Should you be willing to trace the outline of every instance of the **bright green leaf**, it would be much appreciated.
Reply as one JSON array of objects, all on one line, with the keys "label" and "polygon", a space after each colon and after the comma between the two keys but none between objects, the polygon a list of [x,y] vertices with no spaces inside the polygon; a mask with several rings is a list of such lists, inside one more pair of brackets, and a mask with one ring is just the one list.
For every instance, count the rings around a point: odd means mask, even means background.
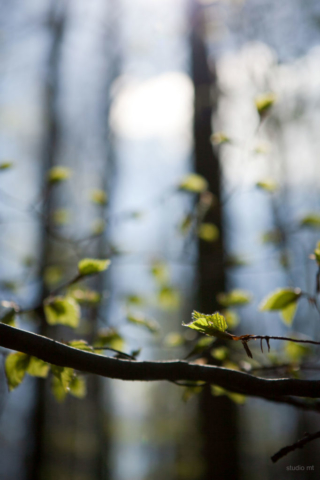
[{"label": "bright green leaf", "polygon": [[200,175],[193,173],[184,177],[179,185],[179,189],[187,191],[194,193],[201,193],[207,190],[208,188],[208,183],[205,178]]},{"label": "bright green leaf", "polygon": [[294,316],[297,308],[297,301],[293,301],[295,302],[289,303],[285,308],[281,309],[280,313],[283,320],[287,325],[291,325],[293,321]]},{"label": "bright green leaf", "polygon": [[72,171],[70,168],[61,166],[58,166],[51,168],[48,174],[48,179],[49,183],[54,184],[63,181],[64,181],[71,177]]},{"label": "bright green leaf", "polygon": [[284,289],[279,289],[272,293],[263,300],[260,306],[260,311],[275,310],[283,310],[291,304],[297,301],[301,295],[301,289],[286,288],[282,288]]},{"label": "bright green leaf", "polygon": [[213,336],[221,338],[229,338],[229,334],[224,333],[227,328],[227,324],[224,317],[218,312],[210,315],[201,313],[194,310],[192,314],[193,321],[188,324],[183,324],[183,325],[209,336]]},{"label": "bright green leaf", "polygon": [[319,214],[311,213],[302,218],[300,221],[300,226],[303,226],[313,228],[320,228],[320,216]]},{"label": "bright green leaf", "polygon": [[110,264],[110,260],[101,260],[97,259],[85,258],[78,263],[78,267],[79,273],[81,276],[85,276],[99,273],[100,272],[104,271],[108,268]]},{"label": "bright green leaf", "polygon": [[156,333],[158,332],[160,328],[158,324],[155,320],[151,319],[147,319],[147,318],[140,314],[136,314],[128,313],[127,316],[127,320],[131,323],[140,326],[144,327],[152,333]]},{"label": "bright green leaf", "polygon": [[72,328],[77,328],[79,324],[80,318],[80,308],[76,301],[70,296],[67,297],[58,296],[51,299],[47,300],[44,305],[44,309],[46,317],[48,324],[53,325],[60,324],[68,326]]},{"label": "bright green leaf", "polygon": [[216,241],[219,237],[219,229],[212,223],[203,223],[199,226],[198,231],[198,237],[203,240],[208,242],[212,242]]},{"label": "bright green leaf", "polygon": [[60,382],[65,392],[68,392],[70,388],[70,384],[73,379],[74,375],[74,369],[66,367],[62,367],[54,365],[51,365],[51,370],[53,374]]},{"label": "bright green leaf", "polygon": [[221,293],[217,295],[217,299],[219,303],[225,307],[238,306],[244,305],[249,303],[252,299],[252,297],[250,293],[244,290],[239,289],[235,289],[227,293]]},{"label": "bright green leaf", "polygon": [[79,339],[75,340],[73,340],[68,342],[68,345],[74,348],[75,348],[86,351],[93,352],[93,347],[89,345],[87,341]]},{"label": "bright green leaf", "polygon": [[255,105],[257,110],[260,117],[264,116],[270,109],[274,104],[277,98],[275,94],[271,92],[267,92],[260,95],[255,98]]},{"label": "bright green leaf", "polygon": [[81,399],[85,397],[87,392],[85,379],[81,376],[74,376],[70,383],[69,388],[70,386],[70,391],[69,393],[75,397],[79,398]]},{"label": "bright green leaf", "polygon": [[17,387],[23,380],[29,364],[30,356],[23,353],[18,352],[16,353],[12,353],[7,356],[5,362],[5,370],[9,388],[10,391]]},{"label": "bright green leaf", "polygon": [[240,320],[239,316],[238,315],[235,311],[230,309],[226,309],[221,312],[222,315],[224,316],[229,327],[229,328],[233,328],[237,326],[239,324]]},{"label": "bright green leaf", "polygon": [[51,387],[52,392],[54,396],[59,403],[63,402],[63,401],[66,397],[68,392],[65,390],[59,378],[55,376],[52,376]]},{"label": "bright green leaf", "polygon": [[48,374],[50,367],[50,365],[42,360],[36,357],[31,356],[30,359],[27,369],[27,373],[32,376],[43,378],[46,378]]}]

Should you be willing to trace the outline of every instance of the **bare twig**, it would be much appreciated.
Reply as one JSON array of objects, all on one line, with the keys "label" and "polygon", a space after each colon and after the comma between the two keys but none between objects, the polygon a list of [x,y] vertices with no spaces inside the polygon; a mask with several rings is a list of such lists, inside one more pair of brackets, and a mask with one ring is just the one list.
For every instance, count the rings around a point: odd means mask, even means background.
[{"label": "bare twig", "polygon": [[313,434],[310,434],[306,433],[303,438],[299,440],[293,444],[285,447],[281,449],[271,457],[271,460],[275,463],[280,459],[299,448],[301,449],[302,448],[308,443],[319,438],[320,438],[320,431],[317,432]]}]

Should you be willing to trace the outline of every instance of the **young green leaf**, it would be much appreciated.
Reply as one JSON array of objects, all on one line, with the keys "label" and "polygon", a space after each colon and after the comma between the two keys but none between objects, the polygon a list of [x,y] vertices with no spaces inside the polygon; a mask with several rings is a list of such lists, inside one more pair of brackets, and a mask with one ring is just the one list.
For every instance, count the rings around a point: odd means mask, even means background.
[{"label": "young green leaf", "polygon": [[208,242],[212,242],[216,241],[219,237],[219,230],[217,226],[212,223],[203,223],[199,226],[198,231],[198,237],[203,240]]},{"label": "young green leaf", "polygon": [[277,310],[282,310],[286,308],[291,304],[299,299],[301,295],[301,290],[297,288],[296,289],[292,288],[282,288],[284,289],[279,289],[269,295],[264,299],[260,305],[260,311]]},{"label": "young green leaf", "polygon": [[70,388],[70,384],[73,379],[74,375],[74,369],[66,367],[62,367],[54,365],[51,365],[51,370],[53,374],[60,382],[65,392],[68,392]]},{"label": "young green leaf", "polygon": [[29,364],[30,356],[23,353],[18,352],[16,353],[12,353],[7,356],[5,362],[5,369],[8,385],[10,391],[17,387],[23,380]]},{"label": "young green leaf", "polygon": [[229,355],[229,349],[226,347],[222,346],[220,347],[219,347],[212,349],[210,353],[211,353],[212,357],[213,357],[218,360],[222,361],[226,359]]},{"label": "young green leaf", "polygon": [[208,188],[208,183],[205,178],[200,175],[193,173],[191,173],[183,178],[179,185],[179,189],[182,190],[194,193],[201,193],[207,190]]},{"label": "young green leaf", "polygon": [[61,296],[58,296],[53,298],[46,301],[44,305],[44,309],[46,317],[48,324],[53,325],[59,324],[68,326],[72,328],[77,328],[79,324],[80,318],[80,308],[76,301],[70,296],[65,297]]},{"label": "young green leaf", "polygon": [[231,338],[230,334],[226,333],[227,325],[225,318],[218,312],[211,314],[203,314],[194,310],[192,314],[193,321],[188,324],[181,324],[209,336],[214,336],[220,338]]},{"label": "young green leaf", "polygon": [[27,369],[27,373],[32,376],[43,378],[46,378],[48,374],[50,366],[48,363],[36,357],[31,356],[29,362]]},{"label": "young green leaf", "polygon": [[285,346],[285,352],[291,361],[296,362],[301,362],[302,359],[312,353],[310,346],[308,346],[292,342],[288,342]]},{"label": "young green leaf", "polygon": [[316,228],[320,228],[320,215],[315,213],[310,213],[303,217],[300,221],[300,226],[303,226],[318,229]]},{"label": "young green leaf", "polygon": [[70,383],[69,387],[70,389],[69,393],[75,397],[81,399],[85,397],[87,392],[85,380],[83,376],[74,376]]},{"label": "young green leaf", "polygon": [[159,325],[158,324],[155,320],[146,318],[142,315],[140,314],[136,314],[128,313],[127,316],[127,320],[131,323],[139,326],[144,327],[152,333],[157,333],[160,329]]},{"label": "young green leaf", "polygon": [[70,178],[72,171],[70,168],[61,166],[56,166],[52,168],[51,168],[48,173],[48,179],[49,183],[54,184],[64,181]]},{"label": "young green leaf", "polygon": [[87,341],[79,339],[80,340],[76,339],[78,340],[73,340],[68,342],[68,345],[74,348],[75,348],[86,351],[93,352],[93,347],[89,345]]},{"label": "young green leaf", "polygon": [[85,258],[78,263],[78,267],[79,273],[82,276],[86,276],[99,273],[106,270],[109,266],[111,262],[108,259],[104,260]]},{"label": "young green leaf", "polygon": [[271,92],[267,92],[260,95],[255,98],[255,105],[258,113],[260,117],[262,117],[266,115],[274,104],[276,100],[276,96],[275,94]]},{"label": "young green leaf", "polygon": [[280,313],[283,320],[287,325],[291,325],[293,321],[294,316],[297,308],[297,301],[295,301],[293,302],[288,304],[285,308],[281,309]]},{"label": "young green leaf", "polygon": [[54,396],[59,403],[63,402],[66,397],[68,392],[65,390],[59,378],[53,375],[52,377],[51,384],[51,389]]},{"label": "young green leaf", "polygon": [[220,293],[217,295],[217,299],[219,303],[225,307],[239,306],[247,304],[252,300],[252,297],[250,293],[244,290],[239,289],[235,289],[227,293]]}]

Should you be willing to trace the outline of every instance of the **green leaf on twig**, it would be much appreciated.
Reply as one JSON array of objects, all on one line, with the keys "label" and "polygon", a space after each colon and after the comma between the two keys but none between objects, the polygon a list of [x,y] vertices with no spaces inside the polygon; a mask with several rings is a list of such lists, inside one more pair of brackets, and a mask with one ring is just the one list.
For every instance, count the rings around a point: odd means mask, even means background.
[{"label": "green leaf on twig", "polygon": [[320,228],[320,215],[315,213],[310,213],[303,217],[300,221],[300,226],[303,226],[313,228]]},{"label": "green leaf on twig", "polygon": [[50,367],[50,365],[42,360],[36,357],[31,356],[29,362],[27,369],[27,373],[32,376],[43,378],[46,378],[48,374]]},{"label": "green leaf on twig", "polygon": [[212,242],[216,241],[219,237],[219,230],[217,226],[212,223],[203,223],[199,226],[198,231],[198,237],[203,240],[208,242]]},{"label": "green leaf on twig", "polygon": [[193,310],[192,317],[193,321],[188,324],[183,324],[183,325],[209,336],[213,336],[221,338],[230,338],[229,334],[224,332],[227,328],[227,324],[225,318],[218,312],[210,315],[201,313]]},{"label": "green leaf on twig", "polygon": [[66,180],[70,178],[72,171],[70,168],[61,166],[56,166],[52,168],[51,168],[48,173],[48,182],[52,184],[59,183]]},{"label": "green leaf on twig", "polygon": [[44,305],[44,309],[46,317],[48,324],[53,325],[59,324],[68,326],[72,328],[78,327],[80,319],[80,308],[76,301],[70,296],[66,297],[58,296],[51,299],[48,299]]},{"label": "green leaf on twig", "polygon": [[23,353],[18,352],[9,354],[6,358],[5,365],[5,370],[8,382],[8,386],[10,391],[17,387],[23,380],[29,364],[30,356]]},{"label": "green leaf on twig", "polygon": [[104,260],[85,258],[78,263],[78,267],[79,273],[82,276],[86,276],[99,273],[106,270],[109,266],[111,262],[108,259]]},{"label": "green leaf on twig", "polygon": [[301,295],[301,290],[297,288],[296,289],[292,288],[282,288],[284,289],[279,289],[269,295],[261,302],[260,307],[260,311],[277,310],[282,310],[287,308],[291,304],[297,301]]}]

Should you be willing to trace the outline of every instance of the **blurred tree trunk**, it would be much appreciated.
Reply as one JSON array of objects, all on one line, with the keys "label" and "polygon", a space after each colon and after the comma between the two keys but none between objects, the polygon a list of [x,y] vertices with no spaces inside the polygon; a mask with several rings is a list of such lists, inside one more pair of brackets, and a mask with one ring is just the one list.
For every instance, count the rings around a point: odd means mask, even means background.
[{"label": "blurred tree trunk", "polygon": [[[217,310],[216,294],[225,290],[225,274],[223,262],[223,232],[221,202],[221,180],[219,160],[213,150],[210,142],[212,113],[214,109],[212,93],[215,82],[213,68],[210,69],[205,44],[203,38],[204,29],[203,21],[204,9],[197,4],[195,0],[191,1],[191,36],[192,74],[195,92],[194,133],[194,150],[196,171],[208,180],[210,191],[216,196],[217,204],[207,214],[206,221],[214,223],[220,230],[220,238],[215,243],[200,241],[198,273],[199,281],[199,310],[205,313],[211,313]],[[225,396],[215,397],[211,395],[208,385],[201,396],[200,405],[202,432],[204,439],[204,454],[206,470],[202,480],[227,480],[239,478],[238,448],[237,441],[237,415],[236,406]]]},{"label": "blurred tree trunk", "polygon": [[[44,480],[81,478],[88,480],[102,479],[107,450],[104,438],[101,398],[101,386],[99,377],[91,376],[87,380],[87,395],[85,399],[79,400],[69,396],[63,404],[58,404],[51,394],[48,380],[37,379],[35,415],[33,429],[35,440],[34,449],[28,467],[28,480]],[[49,52],[46,82],[44,93],[44,116],[47,122],[42,156],[43,172],[43,185],[45,186],[49,170],[58,163],[58,151],[60,139],[60,125],[58,108],[61,56],[66,27],[67,11],[65,4],[54,1],[51,6],[48,25],[51,36],[51,47]],[[49,292],[44,280],[46,268],[50,265],[54,265],[58,258],[63,258],[66,245],[55,240],[51,233],[53,229],[52,216],[55,206],[55,191],[47,186],[43,192],[42,205],[43,221],[39,273],[41,284],[39,300],[43,300]],[[55,338],[70,339],[70,332],[62,327],[48,327],[42,314],[40,318],[39,334]],[[90,311],[89,315],[90,329],[89,336],[93,336],[96,326],[96,311]],[[97,241],[95,255],[99,256],[100,245]],[[71,333],[71,338],[76,335]]]}]

